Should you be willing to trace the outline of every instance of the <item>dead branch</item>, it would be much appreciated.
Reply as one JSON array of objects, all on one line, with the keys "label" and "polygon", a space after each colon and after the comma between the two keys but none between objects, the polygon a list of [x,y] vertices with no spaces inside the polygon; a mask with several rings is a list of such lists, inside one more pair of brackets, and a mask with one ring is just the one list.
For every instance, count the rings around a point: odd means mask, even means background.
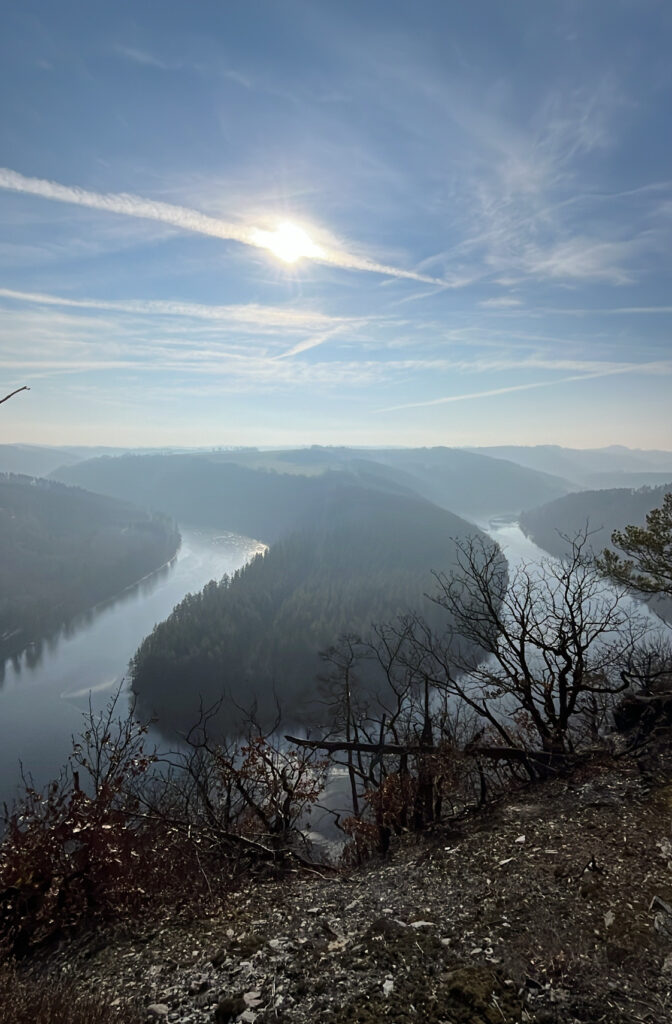
[{"label": "dead branch", "polygon": [[436,753],[436,747],[424,744],[416,745],[407,745],[392,743],[375,743],[302,739],[285,734],[285,739],[293,744],[319,750],[323,750],[327,753],[345,751],[364,753],[402,755],[428,753]]},{"label": "dead branch", "polygon": [[19,388],[8,394],[4,397],[0,399],[0,404],[5,402],[15,395],[21,392],[30,390],[30,387],[26,386],[23,386]]}]

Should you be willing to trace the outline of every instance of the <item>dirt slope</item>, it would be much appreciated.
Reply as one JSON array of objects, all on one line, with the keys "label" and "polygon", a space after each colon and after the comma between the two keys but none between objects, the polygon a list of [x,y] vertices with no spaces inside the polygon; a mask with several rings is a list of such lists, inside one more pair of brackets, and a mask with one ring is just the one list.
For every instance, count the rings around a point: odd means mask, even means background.
[{"label": "dirt slope", "polygon": [[592,765],[570,780],[557,781],[523,792],[451,832],[424,839],[400,838],[388,862],[373,862],[345,873],[298,873],[246,884],[218,907],[174,913],[172,920],[151,911],[140,928],[127,926],[107,935],[91,936],[58,950],[34,969],[73,973],[82,989],[100,992],[105,1003],[138,999],[140,1018],[188,1024],[217,1021],[352,1024],[424,1022],[428,1024],[496,1024],[500,1022],[649,1022],[655,1024],[672,1021],[672,787],[659,778],[647,780],[635,766]]}]

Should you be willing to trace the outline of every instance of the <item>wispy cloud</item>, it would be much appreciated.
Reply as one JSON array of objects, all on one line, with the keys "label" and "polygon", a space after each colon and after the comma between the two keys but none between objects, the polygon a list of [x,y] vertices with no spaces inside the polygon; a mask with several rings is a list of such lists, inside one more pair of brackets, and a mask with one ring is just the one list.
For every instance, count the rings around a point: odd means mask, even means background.
[{"label": "wispy cloud", "polygon": [[399,112],[408,134],[422,117],[451,122],[448,146],[432,136],[435,163],[450,170],[450,200],[442,207],[451,213],[448,232],[454,243],[433,259],[432,272],[445,261],[463,266],[466,271],[480,269],[482,278],[505,273],[514,281],[602,282],[616,286],[636,281],[663,247],[663,227],[648,220],[652,205],[670,184],[661,180],[608,194],[579,186],[585,164],[598,165],[619,142],[619,121],[628,102],[610,74],[593,71],[578,85],[540,91],[538,102],[514,102],[515,88],[511,80],[503,80],[487,94],[478,78],[469,85],[467,76],[455,77],[441,67],[385,59],[376,69],[385,82],[390,108]]},{"label": "wispy cloud", "polygon": [[340,357],[327,360],[302,359],[301,354],[324,343],[345,327],[323,329],[312,332],[289,325],[270,331],[248,328],[232,327],[225,324],[206,324],[206,334],[190,321],[157,323],[154,319],[96,310],[90,314],[83,310],[70,311],[47,307],[16,308],[7,304],[0,319],[0,369],[20,370],[30,378],[47,375],[107,374],[114,380],[114,371],[133,376],[174,377],[177,383],[189,377],[203,383],[214,377],[221,391],[247,391],[302,387],[337,388],[339,384],[360,387],[408,372],[406,361],[358,360]]},{"label": "wispy cloud", "polygon": [[538,314],[552,314],[578,316],[611,315],[647,315],[668,314],[672,313],[672,306],[665,305],[657,306],[638,306],[585,308],[559,307],[539,307],[531,312]]},{"label": "wispy cloud", "polygon": [[169,71],[178,69],[180,65],[164,61],[148,51],[139,49],[139,48],[119,45],[114,47],[115,52],[120,56],[135,63],[160,70]]},{"label": "wispy cloud", "polygon": [[481,308],[499,310],[520,307],[522,304],[522,300],[511,297],[503,297],[499,298],[493,298],[479,302]]},{"label": "wispy cloud", "polygon": [[214,75],[226,78],[247,89],[251,89],[254,85],[247,76],[234,69],[219,65],[215,68],[198,61],[189,61],[184,59],[174,60],[168,60],[153,53],[148,50],[130,46],[118,45],[113,47],[114,52],[124,59],[143,66],[166,72],[177,72],[187,70],[204,75]]},{"label": "wispy cloud", "polygon": [[[269,236],[274,234],[261,227],[217,218],[189,208],[152,200],[126,193],[100,193],[43,179],[28,177],[7,168],[0,168],[0,188],[47,199],[138,218],[159,221],[180,229],[267,250],[274,247],[269,243]],[[436,284],[447,283],[441,279],[382,263],[346,250],[329,246],[315,245],[309,256],[312,261],[344,269],[377,274],[382,276]]]},{"label": "wispy cloud", "polygon": [[93,298],[74,299],[70,297],[0,288],[0,298],[31,304],[106,311],[142,316],[175,317],[211,321],[250,327],[255,330],[288,328],[312,331],[338,325],[355,325],[365,323],[369,318],[333,316],[316,311],[254,304],[226,305],[209,305],[176,301],[150,300],[104,300]]},{"label": "wispy cloud", "polygon": [[576,236],[570,239],[545,247],[529,244],[521,253],[521,268],[531,275],[556,279],[604,281],[614,285],[628,284],[634,280],[634,274],[625,267],[639,245],[640,239],[625,241],[605,241],[583,236]]}]

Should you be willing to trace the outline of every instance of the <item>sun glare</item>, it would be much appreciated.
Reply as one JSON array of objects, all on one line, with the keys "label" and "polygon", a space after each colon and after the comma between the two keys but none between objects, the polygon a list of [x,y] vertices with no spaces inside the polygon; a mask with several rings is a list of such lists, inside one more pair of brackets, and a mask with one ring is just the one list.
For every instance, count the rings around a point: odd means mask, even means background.
[{"label": "sun glare", "polygon": [[303,228],[290,222],[283,222],[274,231],[256,231],[256,239],[258,244],[268,249],[279,259],[288,263],[293,263],[303,258],[317,258],[322,255],[322,251],[312,240]]}]

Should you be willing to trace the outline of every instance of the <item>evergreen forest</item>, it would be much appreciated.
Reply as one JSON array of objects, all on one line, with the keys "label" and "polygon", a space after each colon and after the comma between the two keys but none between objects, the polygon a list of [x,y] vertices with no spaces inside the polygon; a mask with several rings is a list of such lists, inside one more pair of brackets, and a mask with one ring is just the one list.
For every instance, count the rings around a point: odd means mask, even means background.
[{"label": "evergreen forest", "polygon": [[4,657],[52,631],[93,605],[116,594],[171,559],[179,547],[180,536],[176,525],[165,516],[146,512],[129,504],[44,479],[12,474],[0,474],[0,641]]}]

